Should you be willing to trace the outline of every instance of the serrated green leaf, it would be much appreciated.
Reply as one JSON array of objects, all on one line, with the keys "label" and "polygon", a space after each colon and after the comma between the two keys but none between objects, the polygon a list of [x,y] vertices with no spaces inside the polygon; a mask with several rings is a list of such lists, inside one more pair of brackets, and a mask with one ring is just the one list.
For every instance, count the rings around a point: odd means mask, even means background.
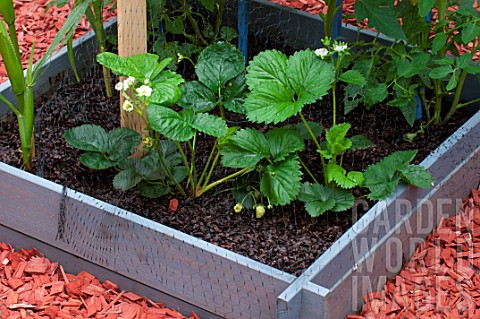
[{"label": "serrated green leaf", "polygon": [[213,109],[216,105],[216,97],[214,93],[207,87],[201,83],[197,81],[192,81],[186,83],[182,88],[183,94],[181,100],[177,103],[185,109],[191,109],[197,112],[205,112]]},{"label": "serrated green leaf", "polygon": [[384,83],[379,83],[372,85],[367,88],[364,99],[366,104],[369,105],[374,105],[383,101],[388,97],[388,93],[386,84]]},{"label": "serrated green leaf", "polygon": [[275,162],[276,161],[282,160],[291,153],[298,151],[303,150],[304,146],[304,141],[302,137],[296,132],[292,130],[282,127],[284,128],[275,128],[271,130],[266,134],[266,138],[268,142],[270,148],[270,152]]},{"label": "serrated green leaf", "polygon": [[108,133],[109,143],[108,156],[109,160],[114,162],[118,162],[126,158],[131,155],[135,147],[140,144],[141,139],[141,135],[137,132],[133,130],[126,128],[116,128]]},{"label": "serrated green leaf", "polygon": [[278,161],[267,166],[261,178],[260,187],[262,194],[268,198],[270,204],[275,205],[286,205],[295,199],[299,192],[301,185],[300,181],[302,175],[297,155],[291,155],[283,161]]},{"label": "serrated green leaf", "polygon": [[219,92],[225,85],[228,81],[234,78],[244,70],[244,57],[241,51],[234,46],[226,42],[218,42],[209,46],[199,55],[195,69],[197,75],[199,80],[214,92]]},{"label": "serrated green leaf", "polygon": [[448,65],[443,65],[445,66],[440,66],[435,68],[430,71],[429,76],[430,78],[435,79],[441,79],[446,77],[453,72],[453,68],[452,67]]},{"label": "serrated green leaf", "polygon": [[179,75],[169,70],[165,70],[160,73],[151,81],[150,85],[152,88],[152,94],[150,98],[150,103],[154,103],[161,104],[167,106],[171,106],[177,103],[181,99],[182,95],[182,90],[180,86],[185,80]]},{"label": "serrated green leaf", "polygon": [[409,78],[413,76],[418,75],[421,71],[425,69],[430,59],[430,55],[426,53],[419,53],[413,57],[412,61],[404,60],[400,61],[397,71],[399,76],[402,77]]},{"label": "serrated green leaf", "polygon": [[333,66],[321,60],[310,50],[300,51],[296,53],[288,59],[283,53],[273,50],[260,52],[251,62],[247,70],[246,80],[250,91],[247,95],[244,105],[248,119],[255,122],[266,123],[278,123],[298,113],[305,104],[314,102],[327,93],[334,79]]},{"label": "serrated green leaf", "polygon": [[95,152],[85,152],[87,153],[83,153],[80,157],[80,162],[84,165],[92,169],[98,170],[110,168],[115,166],[115,162],[110,161],[103,153]]},{"label": "serrated green leaf", "polygon": [[86,124],[68,130],[64,133],[64,137],[68,144],[72,146],[81,150],[105,153],[109,151],[109,140],[107,132],[101,127],[97,125]]},{"label": "serrated green leaf", "polygon": [[360,104],[364,99],[364,87],[363,89],[360,85],[352,84],[348,84],[344,86],[345,97],[344,100],[344,114],[347,114],[360,105]]},{"label": "serrated green leaf", "polygon": [[228,82],[227,83],[222,93],[222,97],[223,103],[226,109],[230,111],[242,114],[245,114],[245,109],[243,105],[245,97],[246,90],[245,73],[241,72],[240,74]]},{"label": "serrated green leaf", "polygon": [[263,134],[253,129],[243,129],[236,132],[225,144],[220,151],[222,157],[221,161],[223,165],[227,167],[238,168],[250,167],[258,163],[262,159],[270,155],[270,151],[268,142]]},{"label": "serrated green leaf", "polygon": [[419,165],[409,165],[399,170],[401,171],[401,178],[409,184],[423,188],[431,188],[433,185],[433,177],[426,169]]},{"label": "serrated green leaf", "polygon": [[439,51],[445,47],[447,40],[447,35],[444,33],[436,33],[433,39],[432,44],[432,53],[435,54]]},{"label": "serrated green leaf", "polygon": [[302,184],[300,192],[298,196],[298,200],[305,202],[305,206],[308,213],[313,217],[317,217],[326,212],[333,209],[335,206],[334,192],[333,189],[324,187],[323,185],[317,183],[313,184],[307,183]]},{"label": "serrated green leaf", "polygon": [[[304,122],[300,122],[295,126],[294,127],[303,139],[308,140],[313,140],[313,138],[311,135]],[[313,134],[315,138],[318,138],[323,133],[324,129],[324,127],[319,123],[310,121],[306,121],[309,128]]]},{"label": "serrated green leaf", "polygon": [[371,141],[371,140],[364,136],[360,135],[357,135],[350,137],[352,144],[349,150],[354,151],[358,150],[359,149],[367,148],[373,145],[373,144]]},{"label": "serrated green leaf", "polygon": [[218,148],[221,149],[227,142],[240,128],[239,126],[234,126],[236,127],[229,127],[225,136],[217,139],[218,143]]},{"label": "serrated green leaf", "polygon": [[355,3],[354,10],[358,22],[368,18],[368,26],[371,28],[375,28],[380,32],[394,39],[398,39],[407,40],[404,32],[396,16],[396,9],[394,8],[393,1],[371,0],[357,0]]},{"label": "serrated green leaf", "polygon": [[157,104],[150,104],[147,110],[148,121],[152,129],[163,135],[169,139],[176,141],[186,141],[194,137],[195,131],[191,126],[194,118],[194,114],[193,110],[188,110],[188,109],[178,113],[171,109]]},{"label": "serrated green leaf", "polygon": [[344,190],[335,188],[333,194],[335,205],[331,210],[335,212],[339,212],[344,211],[353,207],[355,198],[353,194],[349,191]]},{"label": "serrated green leaf", "polygon": [[362,85],[366,84],[366,80],[364,76],[357,70],[352,69],[345,72],[340,75],[339,80],[346,83],[350,83],[360,85]]},{"label": "serrated green leaf", "polygon": [[410,151],[398,151],[384,158],[378,163],[371,165],[365,170],[364,175],[365,179],[363,185],[371,191],[367,198],[374,200],[379,200],[387,197],[393,193],[400,179],[400,171],[405,169],[415,156],[417,152],[415,149]]},{"label": "serrated green leaf", "polygon": [[206,113],[200,113],[195,115],[193,122],[189,125],[193,128],[204,133],[218,138],[223,137],[227,134],[227,130],[228,130],[226,122],[222,118]]},{"label": "serrated green leaf", "polygon": [[351,126],[349,123],[341,123],[343,124],[338,124],[332,127],[327,131],[326,136],[326,146],[327,150],[321,150],[320,152],[324,157],[328,159],[340,154],[352,146],[351,140],[345,137],[347,133]]},{"label": "serrated green leaf", "polygon": [[137,80],[142,81],[146,79],[152,79],[160,73],[171,61],[170,59],[166,59],[158,63],[159,57],[156,55],[148,53],[138,54],[127,57],[121,57],[116,54],[108,52],[105,52],[97,55],[97,61],[102,65],[110,69],[115,74],[125,76],[134,76]]},{"label": "serrated green leaf", "polygon": [[339,165],[335,163],[328,163],[325,167],[326,172],[327,180],[329,183],[333,181],[337,177],[338,179],[338,176],[343,176],[346,174],[346,170]]},{"label": "serrated green leaf", "polygon": [[[176,166],[172,168],[172,174],[176,182],[179,183],[183,181],[188,175],[188,170],[183,166]],[[173,181],[170,181],[171,184],[173,184]]]},{"label": "serrated green leaf", "polygon": [[287,57],[281,52],[274,50],[268,50],[256,55],[247,68],[246,82],[250,91],[247,95],[244,105],[248,119],[255,122],[277,123],[282,121],[292,115],[297,113],[304,106],[301,104],[292,100],[294,93],[288,84],[286,72],[287,62]]},{"label": "serrated green leaf", "polygon": [[401,105],[399,105],[400,110],[402,113],[405,119],[410,126],[413,126],[415,120],[417,107],[417,102],[416,98],[413,98],[404,103]]},{"label": "serrated green leaf", "polygon": [[120,172],[114,177],[113,181],[113,185],[116,189],[120,189],[125,191],[132,188],[138,184],[142,179],[143,178],[139,175],[133,170],[128,169]]},{"label": "serrated green leaf", "polygon": [[303,108],[304,104],[297,101],[291,101],[286,102],[289,96],[285,96],[278,94],[274,94],[275,90],[279,89],[272,86],[265,86],[253,92],[248,93],[244,103],[245,111],[248,120],[259,123],[272,123],[277,124],[296,114]]},{"label": "serrated green leaf", "polygon": [[238,37],[238,35],[237,30],[231,27],[226,26],[222,26],[220,30],[220,38],[227,42],[231,42],[234,39]]},{"label": "serrated green leaf", "polygon": [[318,58],[313,51],[308,49],[301,51],[297,51],[288,59],[287,64],[286,73],[287,79],[290,85],[297,97],[298,101],[304,104],[310,104],[320,99],[328,93],[334,80],[334,72],[333,65]]},{"label": "serrated green leaf", "polygon": [[142,181],[137,184],[137,187],[141,195],[147,198],[158,198],[167,194],[170,193],[170,187],[166,185],[160,184],[155,184],[149,183],[145,181]]},{"label": "serrated green leaf", "polygon": [[274,83],[276,87],[282,88],[283,92],[288,89],[289,85],[286,79],[287,56],[281,52],[274,50],[266,50],[255,56],[247,68],[246,82],[248,87],[251,91],[255,90],[259,82],[266,83]]}]

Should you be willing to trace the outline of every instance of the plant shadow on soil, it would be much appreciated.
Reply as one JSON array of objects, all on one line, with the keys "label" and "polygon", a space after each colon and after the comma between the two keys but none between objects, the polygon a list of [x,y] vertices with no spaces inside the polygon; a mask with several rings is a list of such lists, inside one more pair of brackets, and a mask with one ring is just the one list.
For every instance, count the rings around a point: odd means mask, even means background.
[{"label": "plant shadow on soil", "polygon": [[[108,99],[104,96],[101,70],[97,65],[82,83],[66,83],[50,98],[38,107],[35,121],[36,151],[33,173],[55,182],[212,243],[294,275],[299,275],[309,266],[347,230],[351,227],[353,219],[351,210],[339,213],[327,213],[317,218],[311,218],[305,211],[302,203],[296,201],[289,205],[268,210],[263,219],[256,219],[254,211],[233,212],[235,202],[228,189],[232,184],[224,184],[208,192],[200,198],[186,199],[170,195],[157,199],[142,198],[136,190],[122,191],[113,188],[112,181],[115,174],[114,170],[93,171],[81,165],[78,158],[81,152],[67,145],[63,137],[65,130],[84,124],[99,124],[108,131],[119,126],[119,97]],[[345,154],[344,163],[347,169],[363,170],[368,165],[397,150],[419,149],[415,162],[419,163],[423,159],[468,119],[469,114],[463,111],[458,112],[450,123],[442,127],[431,128],[421,135],[411,144],[403,139],[404,134],[418,129],[419,122],[414,128],[410,128],[397,108],[378,106],[368,110],[361,107],[338,119],[338,123],[347,122],[352,124],[351,135],[360,134],[372,139],[374,147]],[[21,159],[16,120],[13,116],[0,122],[0,161],[20,168]],[[331,126],[331,110],[328,104],[330,98],[326,97],[321,102],[304,108],[303,113],[307,119],[321,122],[327,128]],[[198,138],[197,167],[203,167],[213,141],[207,138]],[[307,149],[302,155],[302,160],[311,168],[320,172],[319,160],[315,149],[307,144]],[[265,131],[273,126],[249,124],[242,116],[230,114],[231,125],[248,125]],[[211,180],[226,176],[231,170],[218,166]],[[168,209],[171,198],[179,199],[178,211],[174,212]],[[356,197],[363,195],[360,190],[354,190]],[[337,114],[343,114],[343,110],[339,110]],[[360,216],[365,210],[358,211]],[[299,119],[292,119],[292,124]]]}]

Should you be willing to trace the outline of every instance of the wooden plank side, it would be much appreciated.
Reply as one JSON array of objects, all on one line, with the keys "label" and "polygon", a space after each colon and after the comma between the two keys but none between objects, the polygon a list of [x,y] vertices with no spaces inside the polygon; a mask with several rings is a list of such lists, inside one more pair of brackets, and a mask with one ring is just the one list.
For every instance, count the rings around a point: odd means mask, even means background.
[{"label": "wooden plank side", "polygon": [[296,277],[171,229],[70,190],[62,205],[62,187],[0,163],[0,206],[2,210],[0,217],[0,224],[29,235],[44,242],[123,275],[213,313],[226,318],[274,318],[276,314],[276,301],[278,294],[283,291]]},{"label": "wooden plank side", "polygon": [[[391,234],[375,247],[371,247],[371,251],[361,259],[356,261],[354,267],[331,288],[326,299],[327,306],[324,318],[344,318],[346,314],[358,311],[362,304],[364,294],[368,292],[382,289],[387,277],[390,277],[400,271],[404,260],[408,260],[416,247],[431,231],[432,227],[438,223],[441,217],[456,213],[452,205],[443,205],[443,203],[460,203],[467,196],[471,189],[477,187],[480,179],[480,172],[478,168],[480,164],[480,146],[472,155],[440,185],[434,189],[426,201],[406,219],[392,230]],[[302,314],[302,318],[311,318],[308,313]],[[425,228],[427,219],[430,226]]]},{"label": "wooden plank side", "polygon": [[192,310],[202,319],[218,319],[222,318],[193,305],[189,304],[178,298],[173,297],[153,288],[130,279],[115,272],[102,267],[94,263],[78,257],[56,247],[52,246],[26,235],[22,234],[11,229],[0,225],[0,242],[7,242],[17,249],[34,247],[44,254],[49,259],[60,263],[68,273],[76,274],[81,271],[86,271],[92,274],[101,281],[109,280],[116,283],[122,290],[134,292],[138,295],[146,297],[154,301],[164,303],[167,307],[175,309],[185,315],[189,315]]}]

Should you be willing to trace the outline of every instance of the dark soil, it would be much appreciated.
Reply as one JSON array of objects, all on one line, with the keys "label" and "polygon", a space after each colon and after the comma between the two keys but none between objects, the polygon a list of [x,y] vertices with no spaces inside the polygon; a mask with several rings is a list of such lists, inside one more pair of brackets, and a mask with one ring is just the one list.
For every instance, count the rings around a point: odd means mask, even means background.
[{"label": "dark soil", "polygon": [[[83,83],[65,84],[59,91],[37,110],[35,131],[36,137],[36,157],[33,173],[179,230],[292,274],[299,275],[351,226],[353,218],[351,211],[340,213],[328,213],[316,219],[310,217],[299,202],[269,210],[262,219],[256,219],[254,211],[244,211],[238,214],[233,211],[234,201],[230,193],[223,188],[217,188],[197,199],[184,199],[177,197],[180,203],[176,212],[169,210],[169,203],[173,196],[168,196],[158,199],[147,199],[140,197],[137,191],[121,191],[113,189],[112,182],[115,171],[93,171],[81,165],[78,160],[80,152],[67,145],[63,138],[65,130],[86,123],[98,124],[108,130],[119,126],[119,102],[117,98],[108,99],[104,97],[101,73],[97,70]],[[352,134],[362,134],[374,141],[374,147],[345,155],[345,165],[359,170],[396,150],[418,148],[417,164],[458,128],[469,116],[459,112],[450,124],[432,129],[417,138],[413,145],[403,140],[403,134],[417,130],[409,127],[398,110],[392,107],[377,107],[370,110],[360,108],[341,118],[337,122],[347,121],[352,124]],[[19,142],[17,136],[16,121],[13,117],[0,122],[0,160],[16,167],[21,167]],[[331,109],[325,104],[317,104],[304,109],[304,114],[308,119],[322,122],[325,127],[331,126]],[[302,157],[309,167],[319,167],[317,154],[313,148]],[[198,152],[199,165],[207,160],[208,150]],[[226,169],[219,167],[215,173],[217,177],[225,176]],[[237,116],[234,124],[246,122]],[[200,145],[208,145],[211,141],[206,140]]]}]

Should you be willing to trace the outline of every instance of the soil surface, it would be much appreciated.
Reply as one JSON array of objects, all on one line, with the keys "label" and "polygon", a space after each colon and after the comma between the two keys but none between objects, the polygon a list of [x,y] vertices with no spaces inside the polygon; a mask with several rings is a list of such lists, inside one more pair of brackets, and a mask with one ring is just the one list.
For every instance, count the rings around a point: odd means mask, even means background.
[{"label": "soil surface", "polygon": [[[184,199],[180,197],[168,196],[158,199],[147,199],[140,197],[137,191],[132,190],[125,192],[113,189],[112,182],[115,171],[93,171],[79,164],[80,152],[67,145],[63,137],[65,130],[85,123],[97,124],[109,130],[119,127],[119,98],[108,99],[104,96],[101,72],[99,68],[83,83],[64,84],[47,102],[37,108],[35,127],[36,143],[36,156],[33,173],[179,230],[292,274],[299,275],[352,225],[352,211],[325,214],[318,218],[312,218],[304,211],[302,203],[296,202],[290,205],[269,210],[262,219],[256,219],[252,210],[237,214],[232,210],[235,203],[229,191],[224,190],[232,185],[215,188],[198,199]],[[352,135],[361,134],[375,142],[373,147],[344,155],[344,163],[347,169],[363,170],[366,166],[397,150],[418,148],[417,163],[431,152],[468,118],[469,114],[459,112],[449,124],[428,130],[411,144],[403,139],[403,134],[419,129],[417,124],[415,128],[410,128],[397,108],[380,106],[367,110],[359,107],[345,117],[341,116],[338,122],[347,121],[352,124]],[[20,149],[15,118],[11,117],[0,122],[0,161],[14,166],[21,167]],[[331,126],[331,110],[326,103],[305,107],[303,112],[307,120],[320,121],[327,128]],[[206,147],[213,142],[207,139],[199,143],[197,168],[205,163],[208,152]],[[311,167],[318,167],[318,157],[313,147],[303,153],[303,160]],[[227,170],[218,166],[211,180],[226,176]],[[176,213],[169,210],[170,199],[178,198],[179,204]],[[237,125],[247,123],[242,117],[226,114]],[[355,191],[356,197],[363,194],[359,191]],[[261,130],[270,128],[262,125]]]}]

